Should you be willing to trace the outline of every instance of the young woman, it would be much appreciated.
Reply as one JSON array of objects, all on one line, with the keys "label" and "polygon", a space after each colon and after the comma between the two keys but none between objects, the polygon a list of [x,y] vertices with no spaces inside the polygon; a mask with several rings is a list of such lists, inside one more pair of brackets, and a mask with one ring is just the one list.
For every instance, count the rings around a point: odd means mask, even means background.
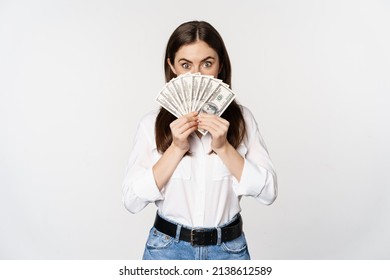
[{"label": "young woman", "polygon": [[[240,200],[242,196],[250,196],[267,205],[271,204],[276,198],[277,193],[276,174],[255,120],[249,110],[233,101],[221,116],[204,113],[193,112],[178,118],[163,108],[148,114],[141,120],[136,133],[123,186],[124,205],[132,213],[137,213],[150,203],[155,203],[158,209],[155,221],[146,243],[143,259],[250,259],[249,253],[242,227]],[[169,38],[165,56],[165,74],[167,82],[177,76],[188,72],[214,76],[231,85],[231,67],[229,57],[221,36],[208,22],[192,21],[180,25]],[[206,135],[199,134],[198,128],[209,131]]]}]

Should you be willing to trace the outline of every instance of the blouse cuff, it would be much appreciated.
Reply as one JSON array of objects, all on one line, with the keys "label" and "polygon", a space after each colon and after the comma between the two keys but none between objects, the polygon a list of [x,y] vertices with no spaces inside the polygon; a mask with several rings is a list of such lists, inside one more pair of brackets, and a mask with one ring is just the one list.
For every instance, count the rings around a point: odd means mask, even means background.
[{"label": "blouse cuff", "polygon": [[233,184],[235,192],[238,196],[249,196],[258,197],[261,192],[268,176],[268,172],[265,168],[251,164],[246,158],[245,160],[240,182],[238,182],[235,178]]},{"label": "blouse cuff", "polygon": [[133,182],[134,186],[133,191],[136,196],[142,200],[146,202],[152,202],[163,199],[163,197],[161,193],[156,185],[152,169],[147,169],[149,170],[143,171],[145,172],[144,176],[138,176],[138,179]]}]

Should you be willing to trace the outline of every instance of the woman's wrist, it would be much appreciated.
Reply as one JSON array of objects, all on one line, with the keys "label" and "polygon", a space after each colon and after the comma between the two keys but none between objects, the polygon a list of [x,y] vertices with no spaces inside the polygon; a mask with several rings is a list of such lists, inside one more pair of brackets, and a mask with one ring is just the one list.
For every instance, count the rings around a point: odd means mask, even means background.
[{"label": "woman's wrist", "polygon": [[171,150],[173,154],[177,155],[178,157],[182,157],[186,154],[189,149],[190,148],[184,149],[182,148],[177,146],[172,142],[168,149],[170,149]]},{"label": "woman's wrist", "polygon": [[230,143],[227,141],[226,140],[225,144],[217,149],[213,149],[216,154],[219,155],[226,154],[231,147],[232,147]]},{"label": "woman's wrist", "polygon": [[240,181],[244,165],[244,159],[237,151],[228,141],[225,145],[220,148],[216,150],[214,150],[215,152],[223,162],[229,170],[232,175],[236,178],[238,182]]}]

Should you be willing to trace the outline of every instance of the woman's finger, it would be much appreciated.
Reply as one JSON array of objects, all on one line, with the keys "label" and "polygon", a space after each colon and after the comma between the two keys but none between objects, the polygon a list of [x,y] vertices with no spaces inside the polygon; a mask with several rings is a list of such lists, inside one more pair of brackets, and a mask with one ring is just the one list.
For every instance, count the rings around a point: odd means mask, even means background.
[{"label": "woman's finger", "polygon": [[229,126],[229,122],[226,120],[218,116],[209,114],[201,113],[199,116],[199,120],[202,121],[210,121],[220,124],[218,125]]},{"label": "woman's finger", "polygon": [[178,134],[182,134],[186,133],[189,129],[191,129],[195,127],[196,128],[198,124],[198,122],[196,121],[189,121],[191,122],[187,122],[182,125],[177,127],[176,129],[177,129]]},{"label": "woman's finger", "polygon": [[192,122],[197,120],[197,112],[194,112],[184,115],[177,119],[173,121],[170,125],[171,128],[180,127],[189,122]]}]

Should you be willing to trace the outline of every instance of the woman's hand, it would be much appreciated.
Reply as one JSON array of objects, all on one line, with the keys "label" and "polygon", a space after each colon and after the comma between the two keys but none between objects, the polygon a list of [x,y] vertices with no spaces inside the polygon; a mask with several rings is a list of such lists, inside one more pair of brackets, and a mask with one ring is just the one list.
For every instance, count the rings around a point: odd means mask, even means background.
[{"label": "woman's hand", "polygon": [[172,135],[172,146],[176,148],[185,153],[190,149],[190,145],[188,141],[188,136],[198,128],[198,112],[192,112],[182,116],[171,123],[170,127]]},{"label": "woman's hand", "polygon": [[227,134],[229,126],[229,122],[221,117],[210,114],[202,113],[198,116],[199,122],[198,128],[207,130],[211,134],[212,138],[211,148],[212,148],[214,152],[218,154],[221,150],[225,149],[229,144],[227,140]]}]

